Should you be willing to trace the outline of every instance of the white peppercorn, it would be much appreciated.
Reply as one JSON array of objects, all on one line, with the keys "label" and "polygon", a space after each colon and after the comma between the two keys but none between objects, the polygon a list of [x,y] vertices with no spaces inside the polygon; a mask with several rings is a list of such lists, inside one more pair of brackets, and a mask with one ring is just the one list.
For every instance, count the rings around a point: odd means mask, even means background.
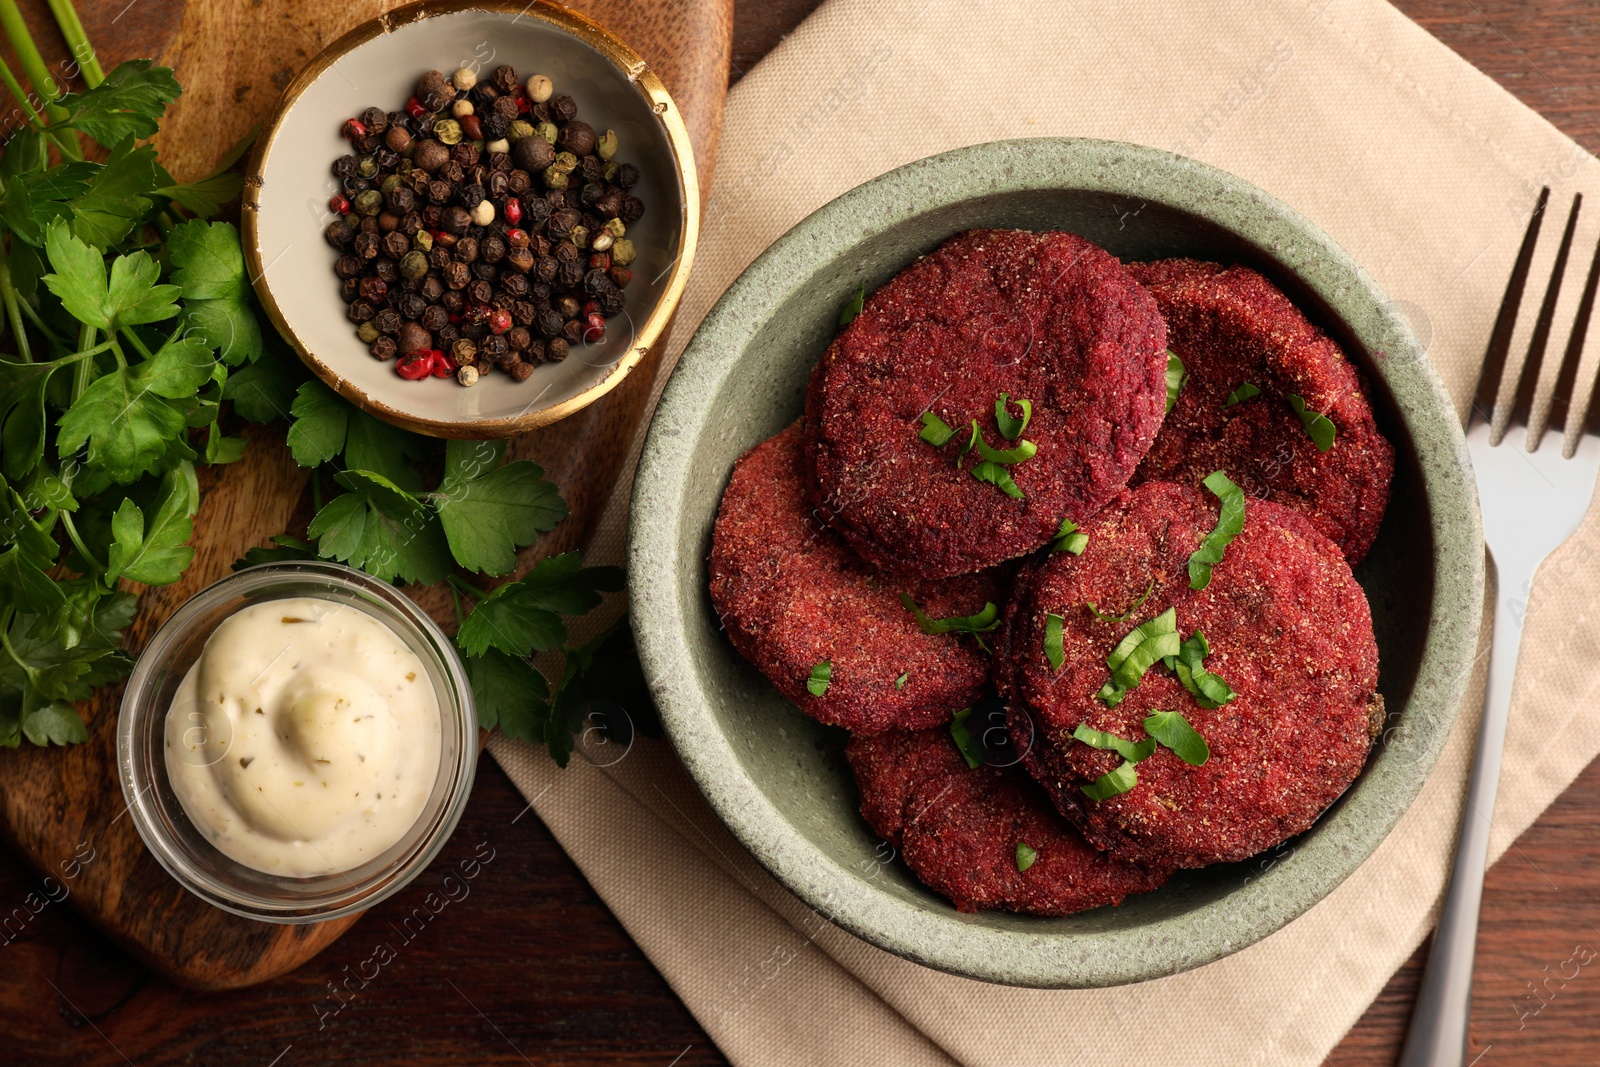
[{"label": "white peppercorn", "polygon": [[464,386],[472,386],[477,384],[480,378],[480,373],[476,367],[472,365],[463,365],[458,368],[456,375],[458,382]]},{"label": "white peppercorn", "polygon": [[541,74],[537,74],[529,77],[526,83],[526,87],[529,98],[536,103],[541,103],[549,100],[553,93],[553,84],[550,78]]},{"label": "white peppercorn", "polygon": [[466,92],[475,86],[477,81],[475,72],[466,66],[456,70],[450,79],[458,92]]},{"label": "white peppercorn", "polygon": [[480,226],[487,226],[495,218],[495,210],[492,202],[485,198],[472,210],[471,217],[474,224]]},{"label": "white peppercorn", "polygon": [[466,99],[458,99],[452,105],[452,114],[455,118],[459,119],[475,113],[475,108],[471,101]]}]

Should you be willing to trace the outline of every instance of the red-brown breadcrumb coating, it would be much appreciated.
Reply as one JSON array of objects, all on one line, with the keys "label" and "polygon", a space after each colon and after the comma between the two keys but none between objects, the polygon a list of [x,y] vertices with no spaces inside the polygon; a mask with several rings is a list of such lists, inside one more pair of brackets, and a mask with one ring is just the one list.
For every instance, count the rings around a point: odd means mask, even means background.
[{"label": "red-brown breadcrumb coating", "polygon": [[[1093,844],[1136,862],[1192,867],[1247,858],[1305,829],[1349,786],[1363,767],[1382,705],[1377,693],[1378,657],[1367,601],[1339,550],[1299,514],[1267,501],[1248,500],[1243,532],[1231,542],[1204,590],[1190,590],[1186,560],[1217,522],[1218,502],[1208,491],[1156,481],[1127,492],[1084,527],[1089,539],[1082,557],[1054,553],[1019,575],[996,652],[1008,661],[996,680],[1009,702],[1014,737],[1030,733],[1021,711],[1031,712],[1034,742],[1025,759],[1028,769]],[[1203,630],[1211,650],[1203,666],[1232,685],[1238,697],[1215,710],[1205,710],[1159,662],[1114,709],[1095,697],[1110,677],[1105,658],[1130,629],[1174,606],[1181,637]],[[1130,792],[1102,801],[1090,801],[1079,788],[1120,765],[1122,757],[1073,740],[1071,731],[1080,723],[1136,741],[1146,738],[1141,721],[1154,710],[1180,711],[1211,746],[1209,762],[1194,768],[1163,747],[1137,765],[1138,783]],[[1063,668],[1052,672],[1043,646],[1048,613],[1063,617]],[[1125,623],[1099,620],[1086,605],[1091,601],[1107,614],[1125,612],[1154,581],[1150,596]]]},{"label": "red-brown breadcrumb coating", "polygon": [[[1276,287],[1251,269],[1190,260],[1169,260],[1129,265],[1130,272],[1155,296],[1168,327],[1168,346],[1182,359],[1189,379],[1130,484],[1164,480],[1195,484],[1219,468],[1252,497],[1269,499],[1304,514],[1356,564],[1365,557],[1377,533],[1387,503],[1393,469],[1393,449],[1377,430],[1360,375],[1334,342],[1314,326]],[[1319,453],[1286,397],[1299,394],[1310,411],[1326,414],[1337,430],[1331,450]],[[1224,407],[1229,394],[1246,381],[1262,389],[1260,397]]]},{"label": "red-brown breadcrumb coating", "polygon": [[[1165,329],[1153,300],[1111,255],[1075,234],[969,230],[910,266],[868,298],[863,311],[835,340],[813,372],[807,397],[808,443],[816,504],[864,558],[882,568],[933,578],[968,573],[1025,554],[1048,541],[1064,518],[1085,519],[1122,488],[1154,438],[1165,407]],[[998,431],[993,407],[1000,393],[1032,402],[1032,419],[1022,437],[1038,445],[1035,457],[1007,468],[1025,498],[1017,501],[968,473],[979,459],[974,449],[957,468],[956,457],[974,418],[994,449],[1013,447]],[[936,449],[919,438],[922,414],[930,410],[959,431],[949,444]]]},{"label": "red-brown breadcrumb coating", "polygon": [[[846,751],[862,795],[862,813],[879,834],[902,850],[909,867],[926,885],[951,899],[959,911],[1007,910],[1039,915],[1063,915],[1109,904],[1161,885],[1171,870],[1146,870],[1093,849],[1062,819],[1039,788],[1019,768],[968,767],[945,726],[913,732],[896,731],[872,738],[853,738]],[[1034,848],[1037,857],[1026,873],[1017,869],[1017,843]]]},{"label": "red-brown breadcrumb coating", "polygon": [[[996,572],[925,584],[887,577],[870,568],[820,522],[806,498],[801,425],[797,422],[737,460],[714,527],[709,561],[711,598],[734,647],[766,675],[777,689],[815,719],[868,734],[895,727],[912,728],[948,721],[952,712],[970,704],[986,686],[991,662],[970,637],[923,634],[898,597],[905,590],[934,618],[975,614],[988,602],[1003,603],[1006,578]],[[831,662],[832,678],[823,696],[811,696],[806,685],[815,665]],[[903,688],[894,683],[905,673]]]}]

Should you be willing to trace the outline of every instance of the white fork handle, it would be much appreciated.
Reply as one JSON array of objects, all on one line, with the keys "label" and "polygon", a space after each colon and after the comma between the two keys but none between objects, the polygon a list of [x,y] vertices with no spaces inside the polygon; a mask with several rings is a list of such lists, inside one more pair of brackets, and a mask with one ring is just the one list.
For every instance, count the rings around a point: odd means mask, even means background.
[{"label": "white fork handle", "polygon": [[1520,566],[1499,570],[1486,698],[1449,887],[1399,1065],[1403,1067],[1463,1067],[1467,1051],[1469,1014],[1476,940],[1491,827],[1525,610],[1519,614],[1512,605],[1526,598],[1537,563],[1518,562]]}]

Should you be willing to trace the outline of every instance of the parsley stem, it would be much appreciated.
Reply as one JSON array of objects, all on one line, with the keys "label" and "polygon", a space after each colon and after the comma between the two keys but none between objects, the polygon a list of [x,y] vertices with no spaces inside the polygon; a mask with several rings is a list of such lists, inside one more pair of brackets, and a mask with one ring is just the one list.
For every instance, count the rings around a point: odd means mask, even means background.
[{"label": "parsley stem", "polygon": [[92,382],[94,369],[93,360],[79,358],[94,346],[94,342],[97,331],[95,327],[85,324],[80,328],[79,349],[79,357],[67,357],[78,359],[74,372],[72,399],[74,403],[79,398]]},{"label": "parsley stem", "polygon": [[145,360],[153,359],[153,355],[148,348],[131,328],[124,328],[120,331],[133,345],[140,353]]},{"label": "parsley stem", "polygon": [[461,594],[452,582],[450,587],[457,624],[458,629],[463,625],[465,618],[462,606]]},{"label": "parsley stem", "polygon": [[128,365],[127,360],[123,351],[114,334],[108,339],[111,350],[116,359],[119,369],[126,369]]},{"label": "parsley stem", "polygon": [[[25,73],[44,103],[44,113],[51,122],[60,122],[70,118],[70,113],[56,101],[62,94],[34,40],[15,0],[0,0],[0,26],[10,40]],[[82,160],[82,150],[75,134],[67,131],[48,131],[56,142],[64,158],[74,161]]]},{"label": "parsley stem", "polygon": [[[40,331],[57,344],[67,348],[69,343],[44,322],[37,312],[27,300],[19,295],[18,300],[18,307]],[[69,360],[88,353],[79,353],[75,356],[63,357]]]},{"label": "parsley stem", "polygon": [[102,576],[107,568],[89,551],[76,528],[70,512],[62,511],[58,514],[70,540],[81,556]]},{"label": "parsley stem", "polygon": [[105,76],[94,50],[70,0],[47,0],[62,35],[78,65],[87,86],[92,89],[104,81]]},{"label": "parsley stem", "polygon": [[9,628],[15,614],[15,609],[8,607],[0,615],[0,645],[17,665],[23,669],[25,678],[27,677],[28,665],[18,654],[12,645],[9,635]]},{"label": "parsley stem", "polygon": [[30,99],[10,68],[4,61],[0,59],[0,77],[27,117],[29,125],[42,134],[45,128],[38,111],[34,108]]},{"label": "parsley stem", "polygon": [[476,600],[482,600],[487,594],[483,591],[468,581],[455,574],[446,574],[446,581],[451,586],[453,594],[457,591],[464,593]]},{"label": "parsley stem", "polygon": [[18,354],[22,362],[32,362],[32,354],[18,305],[20,297],[12,283],[8,257],[0,253],[0,298],[3,302],[8,320],[15,335]]}]

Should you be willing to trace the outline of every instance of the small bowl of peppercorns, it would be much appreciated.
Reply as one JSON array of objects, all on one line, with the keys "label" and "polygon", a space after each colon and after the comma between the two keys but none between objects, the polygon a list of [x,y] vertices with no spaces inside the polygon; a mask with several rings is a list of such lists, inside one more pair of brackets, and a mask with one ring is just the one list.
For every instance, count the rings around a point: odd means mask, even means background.
[{"label": "small bowl of peppercorns", "polygon": [[506,436],[557,421],[612,389],[650,349],[677,303],[692,259],[698,219],[698,192],[686,129],[668,94],[642,59],[600,26],[557,5],[446,0],[404,7],[358,27],[328,47],[289,84],[256,150],[244,203],[245,249],[258,295],[280,331],[322,381],[371,414],[417,432],[460,438]]}]

